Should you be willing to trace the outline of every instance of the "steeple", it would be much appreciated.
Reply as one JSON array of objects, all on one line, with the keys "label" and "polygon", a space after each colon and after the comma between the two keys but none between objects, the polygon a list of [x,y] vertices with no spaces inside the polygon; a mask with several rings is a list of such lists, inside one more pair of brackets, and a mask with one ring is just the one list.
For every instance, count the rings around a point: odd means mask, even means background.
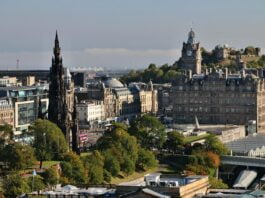
[{"label": "steeple", "polygon": [[60,48],[58,36],[57,29],[56,32],[54,46],[54,55],[55,61],[56,59],[59,60],[60,58]]},{"label": "steeple", "polygon": [[58,43],[58,47],[59,45],[58,33],[56,29],[55,43],[55,47]]},{"label": "steeple", "polygon": [[188,39],[187,43],[192,44],[196,43],[195,42],[195,33],[192,29],[192,27],[188,35]]}]

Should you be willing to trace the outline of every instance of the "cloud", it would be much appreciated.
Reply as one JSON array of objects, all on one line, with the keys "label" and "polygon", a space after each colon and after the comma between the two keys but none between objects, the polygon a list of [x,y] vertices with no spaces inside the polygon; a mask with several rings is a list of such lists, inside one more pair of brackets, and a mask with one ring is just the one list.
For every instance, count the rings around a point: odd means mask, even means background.
[{"label": "cloud", "polygon": [[[159,65],[166,63],[172,63],[177,60],[180,55],[180,49],[153,49],[137,50],[122,48],[88,48],[83,50],[69,51],[62,51],[63,62],[66,67],[75,67],[79,66],[86,67],[103,67],[107,69],[138,69],[147,67],[150,63],[154,63]],[[34,52],[24,51],[26,52],[0,52],[0,69],[16,69],[16,60],[19,59],[20,64],[19,69],[48,69],[51,64],[52,51]]]}]

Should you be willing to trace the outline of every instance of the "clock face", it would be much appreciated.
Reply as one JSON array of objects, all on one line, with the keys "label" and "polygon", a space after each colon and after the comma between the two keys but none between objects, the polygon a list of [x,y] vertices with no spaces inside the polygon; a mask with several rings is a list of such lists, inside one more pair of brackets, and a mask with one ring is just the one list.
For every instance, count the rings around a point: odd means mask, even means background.
[{"label": "clock face", "polygon": [[187,51],[187,56],[191,56],[192,55],[192,51],[190,50]]}]

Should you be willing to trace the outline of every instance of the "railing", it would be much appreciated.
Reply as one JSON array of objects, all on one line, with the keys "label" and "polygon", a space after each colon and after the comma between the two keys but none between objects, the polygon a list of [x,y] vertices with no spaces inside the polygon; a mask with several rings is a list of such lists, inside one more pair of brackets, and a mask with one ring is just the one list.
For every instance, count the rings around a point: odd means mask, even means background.
[{"label": "railing", "polygon": [[240,165],[245,166],[250,166],[261,167],[265,167],[265,158],[261,158],[245,156],[221,156],[221,160],[222,164]]}]

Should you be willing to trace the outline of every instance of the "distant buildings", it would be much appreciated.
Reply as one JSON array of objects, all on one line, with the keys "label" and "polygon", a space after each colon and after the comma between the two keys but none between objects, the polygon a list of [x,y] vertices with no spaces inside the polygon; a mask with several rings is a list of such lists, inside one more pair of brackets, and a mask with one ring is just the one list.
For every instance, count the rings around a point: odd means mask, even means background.
[{"label": "distant buildings", "polygon": [[102,101],[104,105],[105,118],[113,118],[118,117],[118,120],[122,121],[123,120],[130,119],[140,114],[147,113],[151,113],[155,114],[158,109],[157,95],[157,91],[154,90],[152,82],[151,82],[143,88],[141,88],[135,83],[131,84],[127,87],[122,84],[121,82],[114,78],[108,77],[102,77],[104,78],[95,81],[88,84],[86,92],[83,91],[75,93],[79,99],[91,101],[97,100],[98,101]]},{"label": "distant buildings", "polygon": [[15,77],[4,76],[0,78],[0,87],[2,87],[15,86],[19,85],[19,84],[16,77]]}]

